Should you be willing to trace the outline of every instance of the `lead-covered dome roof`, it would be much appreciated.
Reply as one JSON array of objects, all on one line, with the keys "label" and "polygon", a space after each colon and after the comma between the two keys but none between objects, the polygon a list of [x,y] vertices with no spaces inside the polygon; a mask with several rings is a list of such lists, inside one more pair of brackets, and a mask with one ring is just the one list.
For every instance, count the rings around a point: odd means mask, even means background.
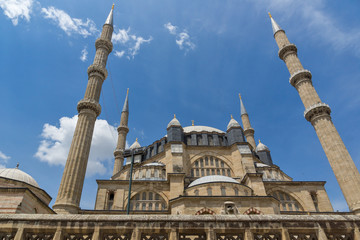
[{"label": "lead-covered dome roof", "polygon": [[234,179],[230,177],[219,175],[211,175],[209,176],[205,176],[197,179],[191,183],[190,184],[188,187],[192,187],[197,185],[209,183],[218,182],[223,182],[234,183],[239,184],[239,182]]},{"label": "lead-covered dome roof", "polygon": [[199,132],[210,132],[223,133],[225,132],[218,129],[212,127],[204,126],[188,126],[183,128],[184,133]]},{"label": "lead-covered dome roof", "polygon": [[39,186],[38,184],[33,177],[26,173],[22,171],[17,168],[3,168],[5,169],[0,169],[0,177],[1,177],[14,180],[23,182],[39,188]]}]

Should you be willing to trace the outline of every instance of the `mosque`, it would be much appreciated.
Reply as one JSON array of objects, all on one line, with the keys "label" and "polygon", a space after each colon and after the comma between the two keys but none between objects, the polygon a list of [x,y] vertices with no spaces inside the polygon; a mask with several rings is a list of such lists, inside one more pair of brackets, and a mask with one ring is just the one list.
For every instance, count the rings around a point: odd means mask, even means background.
[{"label": "mosque", "polygon": [[241,125],[232,116],[225,131],[208,126],[182,126],[176,116],[166,125],[167,134],[160,139],[155,139],[151,145],[142,147],[137,139],[128,149],[124,149],[128,132],[129,102],[129,91],[126,96],[118,129],[118,140],[114,155],[113,175],[108,180],[97,180],[98,188],[94,210],[84,210],[79,207],[95,121],[101,110],[99,102],[102,85],[107,76],[106,64],[108,56],[112,50],[113,7],[102,29],[101,36],[95,41],[96,53],[93,64],[87,70],[89,79],[84,98],[78,102],[78,120],[56,200],[52,208],[48,206],[51,198],[36,182],[32,177],[17,168],[0,170],[0,240],[99,240],[206,240],[345,240],[360,239],[360,175],[331,119],[329,106],[321,101],[312,84],[311,72],[303,67],[297,55],[297,47],[288,40],[285,33],[270,15],[274,37],[279,49],[279,56],[285,63],[290,73],[289,83],[298,91],[305,108],[304,116],[314,128],[348,204],[350,212],[334,212],[324,186],[325,181],[294,181],[272,159],[270,149],[263,143],[256,144],[250,118],[240,94]]}]

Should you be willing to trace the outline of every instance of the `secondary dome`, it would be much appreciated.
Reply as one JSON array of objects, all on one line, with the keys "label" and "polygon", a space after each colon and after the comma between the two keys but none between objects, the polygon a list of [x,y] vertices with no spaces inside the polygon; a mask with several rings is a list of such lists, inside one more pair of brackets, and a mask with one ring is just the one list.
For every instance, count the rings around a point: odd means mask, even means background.
[{"label": "secondary dome", "polygon": [[239,184],[239,182],[234,179],[230,177],[219,175],[212,175],[208,176],[205,176],[197,179],[191,183],[190,184],[187,188],[202,184],[210,183],[215,182],[226,182]]},{"label": "secondary dome", "polygon": [[178,127],[182,127],[181,126],[180,122],[176,119],[176,115],[174,113],[174,118],[168,123],[167,128],[174,126]]},{"label": "secondary dome", "polygon": [[228,130],[233,127],[240,127],[240,125],[231,115],[231,119],[228,124],[227,129]]},{"label": "secondary dome", "polygon": [[211,132],[224,133],[224,132],[218,129],[212,127],[204,126],[188,126],[183,128],[184,132],[184,133],[197,132]]},{"label": "secondary dome", "polygon": [[17,168],[3,168],[5,169],[0,169],[0,177],[6,178],[18,181],[24,182],[31,185],[39,188],[39,186],[37,182],[35,181],[33,177],[32,177],[28,174],[22,171]]},{"label": "secondary dome", "polygon": [[137,137],[136,140],[130,147],[130,149],[140,148],[141,146],[139,143]]},{"label": "secondary dome", "polygon": [[261,143],[259,139],[259,143],[256,148],[256,152],[261,151],[270,151],[268,147],[262,143]]}]

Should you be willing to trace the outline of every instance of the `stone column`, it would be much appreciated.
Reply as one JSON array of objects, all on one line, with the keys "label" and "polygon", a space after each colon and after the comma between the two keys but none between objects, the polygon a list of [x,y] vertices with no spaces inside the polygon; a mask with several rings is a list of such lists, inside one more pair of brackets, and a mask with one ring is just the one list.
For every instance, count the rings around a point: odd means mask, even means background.
[{"label": "stone column", "polygon": [[[96,51],[95,58],[93,64],[88,67],[88,83],[84,98],[80,100],[77,106],[78,114],[78,119],[68,156],[58,194],[56,201],[53,208],[56,212],[61,214],[78,213],[81,196],[88,160],[93,133],[95,123],[97,116],[101,113],[101,108],[99,101],[102,85],[107,76],[106,64],[108,56],[112,50],[111,38],[113,33],[112,16],[113,9],[111,10],[107,22],[103,25],[103,29],[100,37],[95,41]],[[108,22],[110,18],[112,22]]]},{"label": "stone column", "polygon": [[311,75],[310,71],[304,69],[300,61],[297,56],[297,49],[295,45],[290,43],[284,31],[277,24],[271,17],[274,32],[274,36],[279,48],[279,57],[285,62],[290,74],[290,84],[296,88],[305,107],[304,117],[312,124],[317,134],[326,155],[335,175],[346,200],[350,210],[360,214],[360,175],[354,163],[343,142],[332,121],[330,114],[331,110],[329,106],[321,101],[315,89],[312,84]]}]

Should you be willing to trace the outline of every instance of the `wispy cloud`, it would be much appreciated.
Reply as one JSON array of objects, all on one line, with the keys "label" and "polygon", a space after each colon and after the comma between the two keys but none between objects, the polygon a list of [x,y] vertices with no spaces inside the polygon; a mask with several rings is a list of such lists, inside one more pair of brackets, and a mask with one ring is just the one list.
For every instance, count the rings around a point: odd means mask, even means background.
[{"label": "wispy cloud", "polygon": [[[321,39],[321,42],[329,44],[336,51],[351,50],[360,58],[360,28],[356,28],[350,29],[337,21],[336,16],[332,16],[330,12],[324,10],[325,8],[326,1],[322,0],[304,1],[276,0],[267,2],[269,3],[264,6],[268,9],[278,12],[287,18],[295,17],[299,23],[298,19],[300,16],[302,24],[303,24],[311,34],[313,39],[317,41]],[[259,6],[264,7],[263,1],[255,1]]]},{"label": "wispy cloud", "polygon": [[80,60],[84,62],[87,60],[88,50],[87,52],[87,47],[85,46],[83,50],[81,52]]},{"label": "wispy cloud", "polygon": [[[41,135],[43,139],[40,144],[37,151],[34,156],[44,162],[46,162],[52,165],[60,165],[64,166],[66,162],[68,153],[78,117],[77,115],[71,118],[65,117],[60,118],[60,126],[58,127],[49,124],[45,124]],[[91,145],[91,149],[87,169],[87,175],[104,174],[108,172],[104,163],[111,161],[113,157],[112,153],[116,146],[116,141],[117,131],[115,127],[108,124],[106,120],[97,119],[96,121]]]},{"label": "wispy cloud", "polygon": [[70,36],[72,34],[78,34],[84,37],[85,38],[92,35],[96,35],[99,33],[93,20],[87,18],[87,20],[86,21],[72,17],[64,11],[51,6],[51,7],[46,8],[42,8],[41,11],[46,19],[50,19],[54,21],[66,34]]},{"label": "wispy cloud", "polygon": [[125,56],[129,59],[134,59],[135,55],[137,55],[138,54],[142,44],[145,43],[150,43],[153,39],[151,35],[148,39],[146,39],[140,36],[136,36],[135,34],[130,34],[130,28],[126,29],[119,29],[113,33],[112,40],[113,43],[119,45],[123,48],[125,48],[125,50],[120,50],[122,51],[115,50],[114,55],[120,58],[124,56]]},{"label": "wispy cloud", "polygon": [[30,14],[31,14],[34,1],[32,0],[0,0],[0,7],[3,11],[6,16],[11,19],[12,23],[16,26],[18,23],[19,18],[22,18],[26,20],[26,21],[30,21]]},{"label": "wispy cloud", "polygon": [[178,27],[174,25],[173,25],[169,22],[163,25],[169,31],[169,33],[176,36],[176,40],[175,41],[181,50],[185,50],[185,54],[186,53],[190,50],[194,50],[196,46],[191,40],[191,38],[186,29],[185,29],[182,31],[178,32]]},{"label": "wispy cloud", "polygon": [[5,168],[6,166],[6,164],[11,157],[10,157],[6,155],[1,151],[0,152],[0,168]]}]

